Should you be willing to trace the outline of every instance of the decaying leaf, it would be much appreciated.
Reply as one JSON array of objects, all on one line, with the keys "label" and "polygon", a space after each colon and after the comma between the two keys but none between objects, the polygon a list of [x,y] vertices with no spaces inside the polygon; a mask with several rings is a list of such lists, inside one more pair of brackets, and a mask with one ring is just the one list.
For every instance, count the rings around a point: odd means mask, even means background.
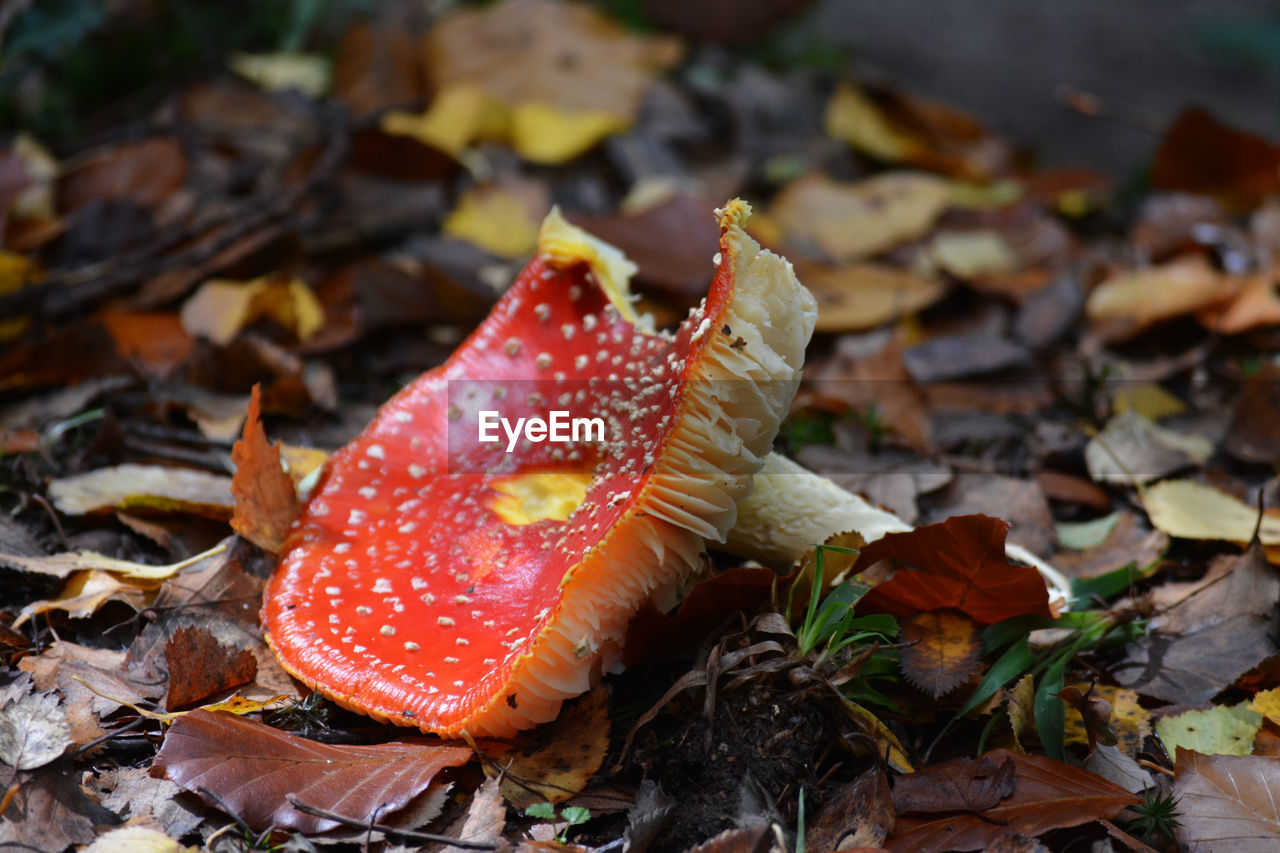
[{"label": "decaying leaf", "polygon": [[1177,754],[1179,749],[1188,750],[1205,755],[1248,755],[1252,752],[1254,739],[1263,722],[1263,715],[1251,709],[1246,702],[1231,706],[1223,705],[1206,710],[1193,710],[1157,719],[1154,729],[1169,754]]},{"label": "decaying leaf", "polygon": [[1161,426],[1132,410],[1114,416],[1099,434],[1091,439],[1085,450],[1086,463],[1091,477],[1100,482],[1141,485],[1183,469],[1205,463],[1213,453],[1213,444],[1203,437],[1176,432]]},{"label": "decaying leaf", "polygon": [[86,845],[94,841],[94,825],[106,825],[115,821],[116,817],[87,797],[80,782],[83,772],[64,761],[43,768],[23,779],[0,819],[0,847],[30,850],[62,850],[72,845]]},{"label": "decaying leaf", "polygon": [[866,772],[856,782],[843,787],[829,799],[808,828],[805,837],[805,845],[807,850],[852,850],[860,848],[880,848],[894,825],[895,814],[887,778],[884,772],[878,768]]},{"label": "decaying leaf", "polygon": [[962,613],[940,610],[918,613],[901,622],[900,642],[904,643],[901,653],[901,670],[910,682],[935,699],[947,694],[968,680],[981,666],[982,644],[973,621]]},{"label": "decaying leaf", "polygon": [[165,648],[169,679],[165,707],[170,711],[190,706],[216,694],[250,682],[257,673],[256,661],[251,651],[221,644],[208,630],[196,627],[186,627],[174,631]]},{"label": "decaying leaf", "polygon": [[1180,113],[1165,133],[1152,164],[1152,184],[1160,189],[1177,190],[1217,197],[1229,205],[1253,207],[1280,189],[1280,150],[1261,137],[1227,125],[1201,107],[1191,107]]},{"label": "decaying leaf", "polygon": [[469,243],[500,257],[511,259],[526,258],[534,251],[538,232],[538,220],[526,200],[498,186],[482,186],[472,188],[463,193],[454,209],[441,225],[444,233]]},{"label": "decaying leaf", "polygon": [[221,346],[228,346],[241,330],[259,320],[268,319],[294,333],[299,341],[307,341],[324,326],[324,308],[305,282],[279,274],[268,274],[247,282],[222,279],[208,280],[184,303],[181,312],[182,327],[193,337],[203,337]]},{"label": "decaying leaf", "polygon": [[934,851],[982,849],[1004,836],[1015,834],[1034,837],[1052,828],[1076,826],[1096,820],[1109,819],[1139,800],[1126,790],[1090,772],[1043,757],[1014,753],[1007,750],[994,750],[983,756],[993,768],[1001,768],[1007,760],[1013,763],[1013,793],[979,813],[948,811],[918,816],[900,814],[895,828],[886,845],[891,851]]},{"label": "decaying leaf", "polygon": [[1248,705],[1249,709],[1263,715],[1271,723],[1280,726],[1280,687],[1257,692]]},{"label": "decaying leaf", "polygon": [[[1144,738],[1151,733],[1151,713],[1139,704],[1137,691],[1104,684],[1069,684],[1084,695],[1091,695],[1105,701],[1108,707],[1108,716],[1104,721],[1114,735],[1118,746],[1126,755],[1135,756],[1143,745]],[[1064,743],[1089,744],[1090,740],[1081,711],[1071,703],[1067,703],[1065,710]]]},{"label": "decaying leaf", "polygon": [[1280,817],[1274,805],[1280,800],[1280,758],[1259,756],[1206,755],[1181,748],[1176,755],[1174,793],[1178,801],[1177,840],[1195,853],[1225,850],[1242,853],[1266,853],[1275,849],[1280,842]]},{"label": "decaying leaf", "polygon": [[292,479],[282,469],[280,444],[269,445],[260,420],[260,389],[254,385],[242,436],[232,448],[232,460],[237,469],[230,485],[235,504],[230,524],[237,533],[267,551],[277,553],[282,546],[290,525],[299,512],[299,504]]},{"label": "decaying leaf", "polygon": [[89,570],[115,573],[123,577],[138,580],[158,581],[172,576],[183,569],[193,567],[202,561],[215,557],[226,549],[224,543],[214,548],[173,564],[161,565],[151,565],[113,558],[91,551],[81,551],[38,557],[0,553],[0,562],[30,572],[64,578],[81,571]]},{"label": "decaying leaf", "polygon": [[874,176],[854,184],[843,184],[819,175],[813,175],[791,183],[777,195],[769,209],[769,216],[781,230],[783,238],[792,249],[815,251],[833,261],[842,262],[868,257],[925,234],[949,204],[951,190],[949,181],[923,173],[891,172]]},{"label": "decaying leaf", "polygon": [[90,616],[110,600],[127,604],[137,610],[145,608],[159,586],[159,582],[154,580],[123,577],[113,573],[92,569],[73,573],[57,597],[33,602],[24,606],[13,627],[18,627],[35,615],[57,610],[64,611],[73,618],[85,618]]},{"label": "decaying leaf", "polygon": [[[479,843],[499,845],[506,822],[507,807],[500,789],[499,779],[495,777],[485,780],[474,793],[468,806],[466,818],[456,836],[460,840]],[[442,849],[439,853],[465,853],[461,848],[451,845]]]},{"label": "decaying leaf", "polygon": [[298,812],[289,802],[291,797],[305,804],[335,811],[362,822],[384,817],[403,808],[425,790],[441,770],[466,763],[473,755],[469,747],[422,739],[404,740],[372,746],[333,746],[309,741],[239,717],[196,710],[178,719],[169,728],[151,773],[163,776],[191,791],[216,793],[218,802],[202,794],[208,804],[231,808],[244,822],[258,830],[271,826],[315,834],[340,825],[335,821]]},{"label": "decaying leaf", "polygon": [[887,558],[899,561],[900,566],[891,579],[877,585],[860,601],[860,610],[886,612],[902,617],[924,610],[958,609],[980,624],[991,624],[1023,613],[1050,616],[1047,591],[1044,580],[1035,569],[1010,563],[1005,555],[1004,542],[1009,526],[1006,522],[984,515],[954,516],[946,521],[902,533],[891,533],[863,548],[856,569],[863,571]]},{"label": "decaying leaf", "polygon": [[59,511],[72,515],[80,515],[114,509],[133,509],[196,514],[220,520],[228,519],[233,507],[230,478],[190,469],[128,463],[55,480],[49,484],[49,494]]},{"label": "decaying leaf", "polygon": [[607,689],[598,687],[565,709],[554,722],[535,730],[529,736],[534,744],[518,752],[499,757],[502,776],[502,796],[515,807],[522,810],[538,802],[562,802],[579,793],[600,767],[608,747],[609,720]]},{"label": "decaying leaf", "polygon": [[59,758],[71,743],[70,732],[65,712],[55,691],[29,693],[9,701],[0,708],[0,761],[19,770],[27,770],[43,766]]},{"label": "decaying leaf", "polygon": [[957,811],[982,812],[993,808],[1015,792],[1015,762],[1007,756],[997,763],[989,755],[978,759],[958,758],[922,769],[898,780],[893,789],[893,803],[898,816]]},{"label": "decaying leaf", "polygon": [[148,827],[139,825],[122,827],[111,830],[99,836],[86,848],[85,853],[200,853],[198,848],[185,846],[161,832]]}]

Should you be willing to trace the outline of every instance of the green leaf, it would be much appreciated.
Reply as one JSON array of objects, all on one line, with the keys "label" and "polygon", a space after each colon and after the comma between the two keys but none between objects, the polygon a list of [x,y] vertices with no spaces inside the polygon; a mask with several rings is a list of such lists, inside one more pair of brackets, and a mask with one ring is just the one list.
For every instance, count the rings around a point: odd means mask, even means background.
[{"label": "green leaf", "polygon": [[1036,688],[1033,704],[1035,723],[1042,745],[1049,757],[1059,761],[1064,760],[1065,702],[1054,694],[1060,692],[1064,686],[1063,674],[1066,665],[1075,652],[1072,647],[1061,653],[1050,665]]},{"label": "green leaf", "polygon": [[545,802],[543,803],[536,803],[528,807],[525,811],[526,816],[544,820],[554,820],[556,816],[555,813],[555,807],[550,803]]},{"label": "green leaf", "polygon": [[1086,550],[1102,544],[1114,529],[1120,518],[1119,512],[1084,522],[1058,522],[1055,526],[1059,545],[1076,550]]},{"label": "green leaf", "polygon": [[1036,658],[1024,637],[1015,642],[992,666],[964,707],[958,712],[957,716],[963,716],[986,701],[1002,687],[1022,674],[1035,664]]},{"label": "green leaf", "polygon": [[587,821],[591,818],[591,814],[588,808],[577,806],[566,806],[561,811],[561,818],[567,822],[570,826],[578,825]]}]

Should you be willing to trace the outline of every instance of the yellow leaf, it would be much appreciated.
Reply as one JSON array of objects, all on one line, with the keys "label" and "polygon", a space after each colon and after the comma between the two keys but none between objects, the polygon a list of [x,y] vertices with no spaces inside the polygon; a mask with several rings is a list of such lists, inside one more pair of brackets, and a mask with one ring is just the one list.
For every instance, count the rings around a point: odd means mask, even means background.
[{"label": "yellow leaf", "polygon": [[[599,769],[609,745],[608,690],[598,686],[589,693],[566,707],[557,720],[524,736],[535,741],[534,745],[500,758],[501,788],[503,797],[521,810],[538,802],[561,802],[579,793]],[[487,764],[485,773],[493,773],[495,769]]]},{"label": "yellow leaf", "polygon": [[230,478],[197,470],[129,463],[56,480],[49,484],[49,494],[60,511],[75,516],[112,509],[147,509],[170,512],[188,512],[218,519],[229,519],[233,505]]},{"label": "yellow leaf", "polygon": [[322,449],[291,445],[279,442],[280,450],[283,463],[287,472],[296,485],[306,478],[319,468],[327,461],[330,454]]},{"label": "yellow leaf", "polygon": [[463,194],[454,210],[446,219],[442,226],[443,232],[501,257],[515,259],[526,257],[533,252],[538,240],[538,224],[522,199],[497,187],[487,186],[471,188]]},{"label": "yellow leaf", "polygon": [[562,164],[585,152],[606,137],[626,129],[630,124],[630,120],[613,112],[601,110],[569,111],[547,103],[520,104],[512,111],[512,142],[517,152],[527,161],[548,165]]},{"label": "yellow leaf", "polygon": [[1178,746],[1203,754],[1248,755],[1252,753],[1253,743],[1263,720],[1263,715],[1248,708],[1246,702],[1231,706],[1216,706],[1209,710],[1195,710],[1157,720],[1154,729],[1170,755],[1176,754]]},{"label": "yellow leaf", "polygon": [[[1142,747],[1143,739],[1151,732],[1150,713],[1139,704],[1137,691],[1106,684],[1093,684],[1091,695],[1106,699],[1111,705],[1109,724],[1116,737],[1117,746],[1125,755],[1134,756]],[[1065,717],[1064,742],[1068,744],[1078,744],[1085,745],[1089,743],[1082,716],[1076,708],[1068,702],[1065,706]],[[1090,692],[1090,685],[1081,683],[1072,685],[1083,693]]]},{"label": "yellow leaf", "polygon": [[936,176],[912,172],[889,172],[852,184],[840,183],[820,175],[812,175],[794,182],[779,192],[770,209],[770,214],[781,230],[787,242],[796,248],[814,247],[835,261],[846,261],[870,256],[926,234],[949,204],[950,182]]},{"label": "yellow leaf", "polygon": [[42,276],[42,271],[38,263],[18,253],[0,250],[0,295],[6,295],[14,292],[26,285],[38,280]]},{"label": "yellow leaf", "polygon": [[1027,731],[1034,719],[1034,677],[1030,674],[1025,674],[1013,687],[1001,691],[1006,700],[1004,705],[1014,740],[1019,752],[1025,752],[1021,742],[1022,735]]},{"label": "yellow leaf", "polygon": [[444,87],[435,96],[426,112],[418,114],[401,111],[390,111],[381,118],[380,127],[384,133],[412,137],[425,144],[446,152],[456,157],[479,139],[504,139],[509,136],[511,119],[509,108],[499,100],[489,95],[481,84],[470,82],[462,82]]},{"label": "yellow leaf", "polygon": [[1256,527],[1263,546],[1280,545],[1280,516],[1271,511],[1263,512],[1260,528],[1258,510],[1215,488],[1188,480],[1166,480],[1147,488],[1141,496],[1153,526],[1176,538],[1230,541],[1240,543],[1249,543]]},{"label": "yellow leaf", "polygon": [[1164,417],[1182,413],[1187,408],[1182,400],[1166,390],[1154,381],[1135,384],[1124,383],[1112,398],[1112,409],[1115,414],[1121,414],[1128,411],[1133,411],[1153,422]]},{"label": "yellow leaf", "polygon": [[947,694],[970,678],[981,665],[981,642],[977,635],[976,623],[962,613],[951,611],[929,611],[915,614],[902,622],[901,670],[909,682],[935,699]]},{"label": "yellow leaf", "polygon": [[1280,687],[1278,687],[1256,693],[1250,703],[1249,709],[1261,714],[1274,724],[1280,725]]},{"label": "yellow leaf", "polygon": [[272,274],[246,282],[218,279],[207,281],[182,305],[181,316],[183,328],[192,336],[202,336],[221,346],[228,345],[243,328],[261,319],[270,319],[294,333],[298,340],[305,341],[315,335],[324,325],[323,307],[308,286],[300,280]]},{"label": "yellow leaf", "polygon": [[915,772],[900,742],[890,729],[874,714],[862,706],[841,697],[843,708],[846,714],[875,745],[877,756],[895,770],[901,773]]},{"label": "yellow leaf", "polygon": [[9,212],[19,219],[53,219],[56,215],[54,188],[59,172],[58,160],[40,143],[26,132],[20,132],[14,139],[12,150],[21,161],[25,173],[31,184],[21,191],[10,205]]},{"label": "yellow leaf", "polygon": [[137,580],[160,581],[207,558],[215,556],[226,550],[226,542],[222,542],[210,549],[173,564],[163,565],[142,564],[114,558],[89,550],[83,550],[39,557],[5,554],[0,554],[0,562],[18,567],[29,572],[64,578],[76,572],[87,570],[116,573],[123,577]]},{"label": "yellow leaf", "polygon": [[295,90],[309,98],[319,98],[328,90],[331,68],[329,61],[324,56],[292,52],[283,52],[256,54],[237,52],[232,55],[228,62],[229,67],[237,74],[265,90],[274,92]]},{"label": "yellow leaf", "polygon": [[74,573],[56,598],[33,602],[25,606],[13,624],[15,629],[35,615],[58,610],[65,611],[71,618],[85,618],[94,614],[101,606],[109,601],[121,601],[139,611],[148,606],[161,581],[123,577],[115,573],[96,570],[89,570]]},{"label": "yellow leaf", "polygon": [[824,129],[828,136],[846,142],[854,148],[874,158],[889,162],[903,162],[919,153],[920,146],[918,142],[895,128],[876,105],[855,84],[845,81],[838,85],[827,106],[824,118]]},{"label": "yellow leaf", "polygon": [[1114,276],[1100,283],[1090,294],[1086,304],[1087,315],[1094,321],[1115,324],[1127,332],[1135,331],[1161,321],[1189,314],[1231,298],[1239,289],[1240,281],[1215,269],[1199,254],[1174,260],[1164,265],[1154,266]]},{"label": "yellow leaf", "polygon": [[836,267],[801,265],[798,270],[802,280],[818,300],[819,314],[815,329],[820,332],[842,332],[874,328],[928,307],[946,294],[946,287],[941,281],[884,264],[855,263]]}]

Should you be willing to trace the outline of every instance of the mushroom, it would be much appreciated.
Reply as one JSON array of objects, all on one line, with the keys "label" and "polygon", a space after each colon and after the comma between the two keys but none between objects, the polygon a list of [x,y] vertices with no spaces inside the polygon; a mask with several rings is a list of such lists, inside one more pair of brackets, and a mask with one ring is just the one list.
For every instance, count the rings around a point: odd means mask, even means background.
[{"label": "mushroom", "polygon": [[[668,599],[702,560],[704,540],[723,541],[790,405],[816,315],[816,303],[785,261],[760,248],[742,229],[750,207],[736,200],[720,211],[721,251],[709,296],[672,335],[655,333],[634,313],[625,286],[633,268],[619,253],[552,213],[542,228],[537,255],[480,326],[444,364],[420,377],[385,404],[361,436],[332,456],[290,535],[265,595],[262,617],[268,639],[287,671],[347,708],[433,733],[505,736],[555,717],[563,700],[583,693],[603,670],[613,666],[629,619],[647,598]],[[555,410],[572,422],[600,418],[604,431],[551,442],[546,417]],[[496,415],[506,425],[496,441],[479,440]]]}]

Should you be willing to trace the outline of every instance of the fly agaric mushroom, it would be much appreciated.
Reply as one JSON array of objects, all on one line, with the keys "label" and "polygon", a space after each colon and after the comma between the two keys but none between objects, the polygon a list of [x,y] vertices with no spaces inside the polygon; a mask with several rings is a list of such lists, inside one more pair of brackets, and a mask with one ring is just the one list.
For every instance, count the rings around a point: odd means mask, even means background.
[{"label": "fly agaric mushroom", "polygon": [[[438,733],[504,736],[555,717],[563,700],[581,694],[614,658],[630,617],[645,599],[669,595],[701,561],[704,539],[723,540],[791,402],[816,314],[816,303],[785,261],[762,249],[741,229],[750,207],[736,200],[720,211],[721,252],[710,294],[673,335],[655,334],[634,314],[625,290],[632,267],[620,253],[552,214],[542,228],[537,255],[482,324],[444,364],[420,377],[385,404],[362,436],[333,455],[295,526],[265,596],[262,616],[268,639],[287,671],[344,706],[386,721]],[[497,411],[508,424],[550,412],[604,421],[603,441],[547,442],[547,424],[481,443],[480,431]]]}]

